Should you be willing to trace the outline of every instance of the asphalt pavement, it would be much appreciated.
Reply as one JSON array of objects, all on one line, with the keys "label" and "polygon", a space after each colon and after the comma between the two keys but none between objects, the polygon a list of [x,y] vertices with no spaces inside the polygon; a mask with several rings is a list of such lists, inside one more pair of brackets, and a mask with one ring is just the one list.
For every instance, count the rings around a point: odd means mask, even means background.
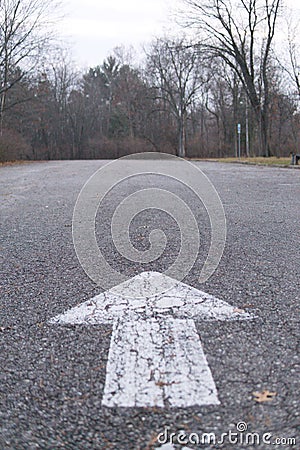
[{"label": "asphalt pavement", "polygon": [[[154,186],[170,190],[183,199],[193,212],[199,225],[201,244],[198,258],[183,282],[215,296],[256,317],[253,321],[195,322],[218,393],[220,404],[182,408],[110,408],[102,405],[112,325],[60,325],[48,323],[51,318],[89,299],[103,290],[89,279],[78,262],[72,240],[72,218],[75,202],[84,183],[106,161],[53,161],[0,166],[0,255],[1,259],[0,340],[0,450],[62,449],[77,450],[94,449],[145,450],[174,448],[209,449],[300,448],[299,367],[300,209],[300,170],[204,162],[195,162],[214,184],[223,203],[227,222],[227,241],[222,259],[212,278],[199,285],[198,276],[208,251],[211,235],[209,218],[204,207],[193,194],[181,184],[157,175],[135,177],[112,190],[99,208],[96,223],[98,245],[110,264],[129,277],[148,270],[164,271],[180,252],[180,235],[176,222],[164,212],[154,210],[136,217],[131,228],[132,243],[141,250],[147,248],[150,230],[159,227],[165,230],[169,242],[162,257],[152,263],[134,264],[119,255],[110,236],[111,216],[121,200],[139,188]],[[216,436],[216,443],[196,443],[205,432]],[[247,433],[256,433],[259,445],[243,441]],[[173,446],[164,445],[164,436],[172,434]]]}]

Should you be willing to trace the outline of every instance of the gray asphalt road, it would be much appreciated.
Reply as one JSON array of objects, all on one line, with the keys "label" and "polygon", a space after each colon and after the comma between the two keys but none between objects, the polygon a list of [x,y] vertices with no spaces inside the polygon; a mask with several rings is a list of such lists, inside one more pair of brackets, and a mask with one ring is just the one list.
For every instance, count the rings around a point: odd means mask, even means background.
[{"label": "gray asphalt road", "polygon": [[[180,241],[176,224],[162,213],[137,218],[132,228],[132,238],[138,248],[146,248],[148,231],[157,224],[166,229],[170,241],[163,257],[151,265],[133,265],[117,255],[109,235],[110,219],[114,206],[139,185],[153,184],[170,189],[188,202],[199,222],[203,249],[185,281],[256,315],[257,320],[241,322],[197,323],[197,328],[219,393],[220,405],[181,409],[137,408],[106,408],[101,405],[111,333],[111,326],[54,326],[47,323],[52,317],[86,300],[101,291],[85,274],[78,263],[72,241],[72,214],[76,199],[84,183],[105,161],[60,161],[0,167],[1,261],[0,348],[0,449],[83,449],[149,450],[159,447],[157,436],[167,428],[176,435],[182,429],[190,439],[205,432],[215,433],[220,441],[222,433],[235,432],[237,423],[246,422],[249,431],[273,436],[258,446],[226,442],[213,445],[197,445],[187,442],[188,448],[296,448],[300,448],[299,423],[299,361],[300,171],[284,169],[211,163],[197,163],[215,185],[225,208],[228,230],[226,248],[220,265],[208,282],[200,286],[196,280],[210,239],[209,222],[203,207],[184,187],[154,176],[150,181],[135,179],[115,190],[99,210],[97,224],[99,245],[111,263],[128,275],[133,275],[143,270],[164,270],[178,253]],[[276,393],[272,401],[257,403],[252,393],[265,390]],[[288,444],[287,438],[297,438],[297,445]]]}]

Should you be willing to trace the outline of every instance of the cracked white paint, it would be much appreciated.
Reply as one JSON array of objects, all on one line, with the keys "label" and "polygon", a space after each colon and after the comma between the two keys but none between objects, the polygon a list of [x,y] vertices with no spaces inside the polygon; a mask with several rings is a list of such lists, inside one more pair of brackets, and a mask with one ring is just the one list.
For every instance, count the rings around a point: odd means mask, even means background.
[{"label": "cracked white paint", "polygon": [[215,385],[195,327],[194,321],[190,319],[175,319],[171,317],[163,317],[130,321],[118,320],[114,325],[107,367],[107,375],[102,404],[109,407],[165,407],[185,407],[199,404],[219,404]]},{"label": "cracked white paint", "polygon": [[[238,309],[215,297],[156,272],[144,272],[128,281],[87,301],[52,319],[49,323],[68,324],[100,324],[113,323],[113,330],[108,358],[106,380],[102,405],[110,407],[185,407],[195,405],[219,404],[216,387],[195,327],[194,320],[228,320],[253,319],[251,315]],[[153,285],[157,284],[157,295],[147,298],[145,294],[150,286],[153,292]],[[137,297],[129,297],[130,293]],[[165,290],[161,294],[163,285]],[[125,295],[121,296],[122,291]]]},{"label": "cracked white paint", "polygon": [[[230,305],[226,302],[204,292],[196,289],[181,282],[175,281],[164,275],[156,272],[145,272],[136,276],[122,284],[105,292],[100,294],[89,300],[52,319],[50,323],[69,324],[106,324],[113,323],[116,319],[125,315],[128,320],[135,320],[142,317],[152,317],[157,314],[170,315],[177,318],[190,318],[196,320],[223,320],[252,319],[251,315]],[[147,289],[149,284],[156,284],[159,294],[148,298],[146,297]],[[129,294],[137,296],[131,298]],[[162,285],[165,289],[162,293]],[[124,292],[123,297],[120,293]]]}]

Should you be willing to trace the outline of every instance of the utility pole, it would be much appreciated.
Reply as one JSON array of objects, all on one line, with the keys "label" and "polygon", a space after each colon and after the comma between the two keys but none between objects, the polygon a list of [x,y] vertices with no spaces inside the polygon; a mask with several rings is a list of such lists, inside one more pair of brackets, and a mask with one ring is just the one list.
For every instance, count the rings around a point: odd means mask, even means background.
[{"label": "utility pole", "polygon": [[239,123],[237,124],[238,140],[238,157],[240,160],[241,154],[241,124]]}]

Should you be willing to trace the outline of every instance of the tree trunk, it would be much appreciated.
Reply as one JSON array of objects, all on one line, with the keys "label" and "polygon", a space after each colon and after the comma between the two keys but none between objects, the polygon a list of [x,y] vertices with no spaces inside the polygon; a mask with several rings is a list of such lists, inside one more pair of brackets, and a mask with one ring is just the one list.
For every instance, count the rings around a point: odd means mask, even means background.
[{"label": "tree trunk", "polygon": [[265,157],[269,157],[269,149],[268,128],[268,114],[265,108],[263,107],[260,112],[260,124],[259,122],[260,128],[260,146],[261,156]]},{"label": "tree trunk", "polygon": [[6,95],[6,91],[2,92],[0,106],[0,136],[4,135],[3,134],[3,129],[4,111]]},{"label": "tree trunk", "polygon": [[179,139],[178,156],[182,158],[184,158],[186,155],[186,144],[185,125],[185,119],[184,115],[179,118]]}]

